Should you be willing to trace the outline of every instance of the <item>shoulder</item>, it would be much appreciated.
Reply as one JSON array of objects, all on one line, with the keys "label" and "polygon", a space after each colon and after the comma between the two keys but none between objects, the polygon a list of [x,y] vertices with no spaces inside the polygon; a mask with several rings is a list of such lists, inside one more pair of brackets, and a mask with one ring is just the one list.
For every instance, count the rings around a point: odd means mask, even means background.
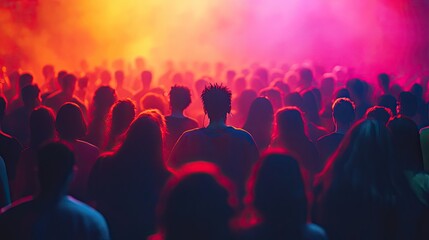
[{"label": "shoulder", "polygon": [[69,211],[77,214],[86,219],[88,219],[92,220],[96,222],[103,222],[105,221],[103,216],[97,211],[91,207],[80,201],[73,198],[74,197],[67,196],[64,200],[62,206],[62,208]]},{"label": "shoulder", "polygon": [[308,225],[307,223],[304,229],[304,239],[307,240],[327,240],[327,237],[325,232],[324,229],[319,226],[315,224],[309,223]]}]

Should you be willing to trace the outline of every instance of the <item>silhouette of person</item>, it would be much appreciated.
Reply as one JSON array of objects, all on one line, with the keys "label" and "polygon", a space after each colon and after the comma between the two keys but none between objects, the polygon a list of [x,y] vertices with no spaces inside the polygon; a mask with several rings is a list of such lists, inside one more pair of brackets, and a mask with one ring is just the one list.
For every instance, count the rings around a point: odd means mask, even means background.
[{"label": "silhouette of person", "polygon": [[71,195],[81,201],[88,201],[87,185],[89,174],[99,155],[99,149],[95,146],[87,142],[80,140],[82,138],[86,135],[87,127],[80,107],[74,103],[65,103],[58,111],[55,124],[60,140],[66,143],[73,149],[76,158],[74,178],[70,187],[70,195]]},{"label": "silhouette of person", "polygon": [[317,148],[324,165],[328,159],[329,159],[336,150],[340,144],[344,136],[351,127],[354,122],[355,118],[355,107],[353,103],[350,99],[346,98],[337,98],[332,105],[332,116],[335,127],[335,131],[318,139],[316,143]]},{"label": "silhouette of person", "polygon": [[2,157],[0,157],[0,209],[7,206],[11,203],[10,191],[9,187],[9,183],[7,173],[6,166]]},{"label": "silhouette of person", "polygon": [[29,73],[24,73],[19,76],[19,78],[17,94],[11,99],[9,104],[8,105],[8,111],[9,113],[22,106],[23,106],[23,104],[21,92],[23,88],[33,83],[33,75],[32,75]]},{"label": "silhouette of person", "polygon": [[302,93],[302,100],[303,98],[302,108],[300,108],[303,112],[306,120],[309,137],[311,140],[315,142],[319,138],[329,133],[328,132],[327,130],[320,126],[321,123],[319,114],[318,103],[317,105],[316,97],[313,91],[306,91]]},{"label": "silhouette of person", "polygon": [[55,118],[53,110],[44,106],[40,106],[31,112],[29,121],[30,135],[30,146],[24,150],[22,152],[17,164],[16,177],[11,189],[13,200],[16,200],[24,196],[36,194],[38,190],[37,181],[37,150],[44,144],[55,139]]},{"label": "silhouette of person", "polygon": [[388,108],[391,112],[393,116],[396,116],[397,114],[397,100],[391,95],[381,95],[378,101],[378,106],[380,106]]},{"label": "silhouette of person", "polygon": [[108,86],[102,86],[97,89],[94,94],[92,103],[90,111],[90,120],[88,129],[88,133],[85,139],[88,142],[100,148],[104,142],[104,135],[106,131],[106,119],[110,110],[112,105],[116,102],[117,98],[116,93],[114,89]]},{"label": "silhouette of person", "polygon": [[370,108],[369,108],[366,113],[366,115],[365,113],[366,119],[371,119],[379,121],[381,124],[386,125],[392,116],[390,109],[380,106],[374,106]]},{"label": "silhouette of person", "polygon": [[141,99],[140,104],[140,109],[143,110],[156,109],[159,111],[164,115],[166,111],[167,105],[163,95],[151,92],[146,93]]},{"label": "silhouette of person", "polygon": [[168,154],[171,151],[174,145],[179,138],[185,131],[193,129],[198,128],[198,124],[195,120],[184,115],[185,110],[191,103],[191,94],[189,88],[182,86],[174,85],[176,86],[171,87],[169,94],[169,103],[171,111],[171,115],[165,117],[166,121],[167,130],[166,141],[166,150]]},{"label": "silhouette of person", "polygon": [[243,129],[249,132],[253,138],[258,148],[259,152],[261,152],[267,148],[271,142],[272,130],[274,119],[274,112],[273,107],[271,103],[267,98],[263,97],[257,97],[253,102],[250,107],[248,116],[244,125]]},{"label": "silhouette of person", "polygon": [[19,142],[25,146],[28,146],[30,141],[29,121],[30,114],[34,109],[40,105],[40,91],[38,85],[28,85],[22,89],[21,94],[24,105],[18,108],[13,111],[6,117],[5,121],[5,125],[6,131],[17,138]]},{"label": "silhouette of person", "polygon": [[367,109],[371,107],[371,105],[368,99],[368,93],[369,85],[364,81],[360,79],[355,78],[348,81],[347,82],[347,89],[349,90],[350,94],[350,99],[355,103],[356,107],[356,119],[358,120],[363,118],[367,110]]},{"label": "silhouette of person", "polygon": [[154,110],[141,113],[131,124],[126,134],[122,144],[113,152],[100,157],[97,161],[91,173],[89,181],[89,189],[98,210],[105,216],[110,227],[112,239],[144,239],[155,232],[155,211],[159,196],[162,188],[169,175],[169,173],[165,166],[163,156],[163,134],[165,127],[164,117]]},{"label": "silhouette of person", "polygon": [[408,239],[407,235],[402,235],[405,228],[400,222],[398,205],[403,199],[402,194],[410,190],[405,178],[395,167],[394,154],[391,140],[387,127],[374,120],[365,120],[358,123],[347,133],[336,152],[326,165],[318,180],[315,189],[316,200],[313,211],[313,221],[323,227],[326,231],[329,239]]},{"label": "silhouette of person", "polygon": [[131,123],[134,119],[136,114],[136,110],[135,105],[132,100],[128,99],[124,100],[120,100],[115,103],[109,115],[110,122],[107,136],[107,140],[104,149],[106,151],[110,151],[114,149],[118,144],[122,142],[125,133]]},{"label": "silhouette of person", "polygon": [[222,175],[220,169],[212,163],[199,161],[188,163],[178,170],[174,176],[168,181],[163,191],[162,198],[159,205],[159,233],[148,239],[153,240],[179,240],[183,239],[194,240],[198,240],[202,239],[211,240],[223,239],[228,240],[232,239],[232,235],[229,224],[234,214],[234,198],[232,194],[231,184],[227,178]]},{"label": "silhouette of person", "polygon": [[73,74],[66,74],[65,76],[59,79],[61,90],[58,91],[51,94],[47,97],[43,103],[46,106],[52,108],[56,113],[62,105],[67,102],[72,102],[77,104],[81,109],[84,114],[85,117],[87,112],[85,105],[78,99],[78,98],[74,96],[75,87],[77,79],[76,78]]},{"label": "silhouette of person", "polygon": [[257,147],[253,139],[250,134],[243,130],[226,125],[227,114],[231,112],[231,93],[229,89],[221,85],[215,84],[211,84],[204,89],[201,98],[204,106],[204,110],[210,120],[209,126],[188,131],[181,136],[172,150],[168,164],[174,169],[178,168],[185,163],[200,160],[208,161],[217,164],[226,176],[230,178],[236,186],[240,198],[244,195],[244,188],[245,182],[250,173],[251,166],[257,160],[259,155]]},{"label": "silhouette of person", "polygon": [[16,171],[16,167],[22,148],[21,144],[19,143],[17,139],[3,132],[1,127],[3,120],[5,116],[6,108],[6,101],[4,97],[0,95],[0,156],[4,159],[5,163],[9,182],[12,182],[15,178]]},{"label": "silhouette of person", "polygon": [[267,153],[258,161],[253,170],[253,173],[249,180],[247,200],[253,208],[253,213],[255,216],[256,224],[249,229],[247,229],[243,235],[243,239],[253,240],[272,239],[270,240],[291,239],[316,240],[327,239],[323,229],[314,224],[307,224],[307,201],[304,184],[298,163],[294,158],[281,152],[272,151]]},{"label": "silhouette of person", "polygon": [[57,90],[57,86],[55,80],[55,69],[53,65],[50,65],[48,64],[44,66],[43,65],[42,72],[44,79],[44,83],[42,86],[43,93],[44,92],[51,92],[51,93]]},{"label": "silhouette of person", "polygon": [[0,216],[0,231],[6,239],[94,239],[106,240],[110,239],[107,225],[102,215],[90,207],[68,196],[67,191],[73,175],[73,168],[75,160],[73,152],[65,145],[61,143],[54,142],[44,146],[39,150],[37,155],[38,165],[38,177],[41,189],[37,197],[33,199],[23,199],[14,204],[15,205]]},{"label": "silhouette of person", "polygon": [[119,99],[121,99],[132,98],[133,96],[132,92],[124,87],[123,84],[124,84],[125,76],[124,72],[121,70],[116,70],[114,76],[115,76],[116,86],[115,90],[116,90]]}]

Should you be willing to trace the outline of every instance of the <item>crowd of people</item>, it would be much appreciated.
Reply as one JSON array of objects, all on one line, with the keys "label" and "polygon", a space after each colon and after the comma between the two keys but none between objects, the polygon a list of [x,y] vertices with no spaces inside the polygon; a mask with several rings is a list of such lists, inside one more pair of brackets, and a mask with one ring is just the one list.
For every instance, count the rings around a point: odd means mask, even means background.
[{"label": "crowd of people", "polygon": [[56,73],[53,65],[43,66],[43,79],[35,79],[31,73],[15,71],[4,74],[0,106],[0,239],[70,239],[229,240],[278,240],[282,239],[311,240],[395,240],[420,240],[429,238],[429,110],[427,85],[428,77],[422,76],[411,84],[396,82],[391,75],[381,73],[374,79],[362,79],[354,72],[344,67],[326,71],[317,66],[307,64],[266,68],[253,66],[241,71],[227,70],[219,64],[209,78],[208,71],[178,71],[170,67],[158,78],[138,59],[135,70],[114,69],[113,75],[108,68],[85,72],[61,71]]}]

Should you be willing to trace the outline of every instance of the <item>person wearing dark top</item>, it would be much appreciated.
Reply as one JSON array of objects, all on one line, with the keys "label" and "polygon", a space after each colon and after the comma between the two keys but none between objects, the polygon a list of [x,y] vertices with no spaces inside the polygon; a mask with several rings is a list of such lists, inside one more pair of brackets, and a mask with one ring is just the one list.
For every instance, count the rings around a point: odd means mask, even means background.
[{"label": "person wearing dark top", "polygon": [[383,239],[410,239],[403,235],[406,226],[402,225],[399,208],[404,195],[411,191],[405,178],[395,166],[394,153],[391,139],[388,129],[377,121],[373,120],[365,120],[356,124],[347,133],[336,152],[329,160],[316,182],[315,191],[315,203],[313,207],[313,222],[320,225],[325,229],[330,240],[341,240],[345,239],[354,240],[366,239],[370,240]]},{"label": "person wearing dark top", "polygon": [[21,144],[19,143],[17,139],[3,132],[1,126],[3,120],[5,116],[6,106],[6,101],[4,97],[0,96],[0,156],[4,159],[5,163],[9,182],[13,181],[15,179],[16,171],[16,167],[22,148]]},{"label": "person wearing dark top", "polygon": [[252,103],[250,107],[248,115],[245,123],[243,129],[249,132],[253,138],[260,152],[266,149],[269,145],[271,141],[273,121],[274,121],[274,112],[273,107],[271,103],[267,98],[263,97],[257,97]]},{"label": "person wearing dark top", "polygon": [[0,209],[10,204],[11,200],[10,193],[9,185],[6,168],[3,158],[0,157]]},{"label": "person wearing dark top", "polygon": [[234,207],[237,200],[234,196],[232,190],[232,185],[228,179],[223,175],[218,167],[212,163],[198,161],[196,162],[188,163],[178,170],[165,186],[159,206],[159,232],[155,235],[151,236],[148,240],[221,240],[231,240],[233,236],[229,223],[234,214]]},{"label": "person wearing dark top", "polygon": [[322,161],[325,163],[337,149],[346,133],[351,127],[355,119],[355,108],[353,103],[350,99],[346,98],[337,98],[332,105],[332,115],[333,121],[335,125],[335,131],[318,139],[316,145],[320,155]]},{"label": "person wearing dark top", "polygon": [[390,109],[385,107],[379,106],[374,106],[370,108],[369,108],[366,113],[365,115],[366,119],[371,119],[379,121],[381,124],[386,125],[388,121],[392,118],[392,114]]},{"label": "person wearing dark top", "polygon": [[208,127],[191,130],[186,132],[181,136],[172,150],[168,164],[175,169],[188,162],[201,160],[215,163],[220,167],[227,177],[231,179],[236,186],[240,197],[244,196],[245,187],[245,183],[250,173],[251,167],[258,158],[259,154],[257,147],[249,132],[226,125],[226,119],[227,115],[231,110],[231,93],[229,89],[221,85],[215,84],[211,84],[204,89],[201,96],[204,106],[204,110],[208,115],[210,122]]},{"label": "person wearing dark top", "polygon": [[95,203],[96,208],[105,216],[110,228],[112,239],[144,239],[155,232],[155,220],[156,206],[162,189],[169,175],[163,157],[163,134],[165,127],[165,123],[162,115],[153,110],[141,113],[131,124],[126,134],[123,142],[116,151],[102,156],[97,161],[90,175],[89,182],[89,191]]},{"label": "person wearing dark top", "polygon": [[254,209],[251,213],[250,219],[255,219],[256,224],[253,224],[243,232],[243,240],[262,240],[266,239],[275,240],[289,239],[304,240],[326,240],[325,231],[316,225],[307,223],[307,200],[302,176],[297,162],[294,158],[279,151],[269,151],[256,163],[248,183],[247,201],[250,205],[250,209]]},{"label": "person wearing dark top", "polygon": [[73,152],[65,145],[61,143],[54,142],[44,146],[39,150],[37,155],[38,165],[38,178],[41,188],[39,194],[34,199],[22,199],[14,203],[12,208],[0,215],[0,230],[2,239],[39,239],[54,240],[58,239],[71,240],[77,239],[88,240],[106,240],[110,239],[107,225],[102,215],[90,207],[68,196],[67,191],[73,175],[73,168],[75,160]]},{"label": "person wearing dark top", "polygon": [[103,151],[112,151],[118,144],[122,142],[125,133],[128,128],[135,117],[136,113],[136,107],[133,101],[129,99],[120,100],[115,103],[112,108],[108,118],[109,119],[107,139]]},{"label": "person wearing dark top", "polygon": [[167,134],[166,139],[166,151],[169,153],[173,147],[179,137],[186,131],[191,129],[198,128],[198,124],[195,120],[184,115],[183,112],[191,103],[191,96],[189,88],[182,86],[176,86],[171,87],[169,95],[170,101],[171,115],[167,116],[166,117]]}]

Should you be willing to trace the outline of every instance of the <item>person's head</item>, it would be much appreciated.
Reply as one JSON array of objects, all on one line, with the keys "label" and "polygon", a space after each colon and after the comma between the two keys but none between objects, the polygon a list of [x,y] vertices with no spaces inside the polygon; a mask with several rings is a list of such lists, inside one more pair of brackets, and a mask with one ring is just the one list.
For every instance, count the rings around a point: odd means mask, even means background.
[{"label": "person's head", "polygon": [[61,139],[69,140],[73,140],[81,138],[85,136],[87,130],[87,126],[80,108],[77,104],[69,102],[62,105],[57,114],[55,124],[58,134]]},{"label": "person's head", "polygon": [[119,155],[126,156],[128,161],[132,161],[136,159],[140,160],[142,155],[146,160],[146,162],[140,164],[156,166],[163,166],[162,156],[163,158],[163,138],[165,130],[165,119],[157,110],[148,110],[139,114],[137,118],[133,120],[125,134],[124,140],[118,149],[116,154]]},{"label": "person's head", "polygon": [[143,71],[141,74],[141,78],[142,88],[145,89],[149,89],[151,84],[152,80],[153,77],[152,72],[148,71]]},{"label": "person's head", "polygon": [[123,84],[125,77],[124,71],[120,70],[116,70],[114,74],[116,83],[118,88],[123,86]]},{"label": "person's head", "polygon": [[318,105],[316,99],[316,98],[313,92],[313,91],[308,90],[310,91],[305,91],[302,95],[303,102],[302,106],[302,110],[305,114],[307,120],[316,124],[319,124],[320,120],[319,113]]},{"label": "person's head", "polygon": [[0,96],[0,124],[4,118],[6,110],[7,102],[5,98],[6,97]]},{"label": "person's head", "polygon": [[355,79],[348,80],[346,84],[350,94],[351,99],[356,102],[357,101],[364,101],[367,96],[368,90],[367,85],[363,80],[355,78]]},{"label": "person's head", "polygon": [[391,130],[394,148],[398,162],[398,166],[401,171],[408,170],[419,171],[423,171],[423,160],[421,147],[420,142],[420,138],[418,126],[410,119],[406,117],[395,117],[388,122],[387,127]]},{"label": "person's head", "polygon": [[64,92],[70,95],[73,95],[75,88],[77,80],[77,78],[72,74],[67,74],[62,78],[61,83],[61,87],[63,91]]},{"label": "person's head", "polygon": [[301,95],[297,92],[293,92],[285,96],[284,101],[284,106],[289,107],[296,107],[300,109],[302,109],[303,105],[303,99]]},{"label": "person's head", "polygon": [[30,129],[30,145],[34,147],[38,147],[38,146],[51,140],[55,137],[55,118],[53,110],[44,106],[40,106],[31,112],[29,121]]},{"label": "person's head", "polygon": [[347,88],[341,88],[337,90],[334,94],[334,99],[341,98],[349,98],[350,100],[350,94]]},{"label": "person's head", "polygon": [[160,114],[165,114],[167,106],[166,102],[163,96],[160,96],[162,95],[150,92],[146,94],[145,94],[140,103],[140,107],[142,110],[155,109],[159,110],[162,113]]},{"label": "person's head", "polygon": [[29,73],[24,73],[20,75],[19,80],[19,90],[21,90],[26,86],[31,85],[33,82],[33,75],[32,75]]},{"label": "person's head", "polygon": [[107,114],[110,109],[111,106],[116,102],[117,98],[116,91],[112,88],[109,86],[100,86],[95,92],[93,98],[93,107],[96,112],[100,113]]},{"label": "person's head", "polygon": [[391,112],[393,116],[396,116],[397,112],[397,101],[394,96],[393,96],[389,94],[385,94],[380,97],[378,102],[378,106],[380,106],[388,108]]},{"label": "person's head", "polygon": [[116,135],[124,133],[130,125],[131,123],[134,119],[136,114],[136,110],[135,105],[130,99],[125,99],[127,100],[120,100],[113,105],[111,112],[111,122],[110,131],[111,133]]},{"label": "person's head", "polygon": [[217,84],[210,84],[206,86],[201,95],[201,97],[203,104],[205,113],[208,114],[209,119],[212,121],[226,120],[226,115],[231,112],[231,91],[227,87]]},{"label": "person's head", "polygon": [[48,80],[54,78],[55,76],[55,72],[54,67],[55,66],[47,64],[49,65],[47,65],[43,66],[42,71],[42,75],[43,73],[44,78]]},{"label": "person's head", "polygon": [[328,99],[330,100],[334,92],[335,86],[335,76],[332,74],[324,74],[322,79],[321,82],[321,86],[320,88],[322,96],[323,94],[324,99]]},{"label": "person's head", "polygon": [[346,126],[351,126],[355,119],[355,106],[353,102],[350,99],[346,98],[337,98],[332,105],[332,114],[334,121],[337,126],[339,125]]},{"label": "person's head", "polygon": [[59,142],[52,142],[43,146],[37,151],[38,169],[38,175],[40,186],[40,192],[41,196],[57,196],[62,194],[66,194],[66,191],[70,182],[71,182],[73,172],[73,168],[75,163],[75,158],[74,154],[70,148],[64,144]]},{"label": "person's head", "polygon": [[366,117],[366,119],[372,119],[380,122],[381,124],[386,125],[389,120],[392,116],[390,109],[380,106],[373,106],[367,110],[365,115]]},{"label": "person's head", "polygon": [[307,137],[305,128],[305,124],[302,112],[296,107],[285,107],[279,110],[278,110],[275,116],[275,125],[276,127],[274,136],[282,141],[287,142],[296,140],[300,140]]},{"label": "person's head", "polygon": [[89,78],[85,76],[86,77],[82,77],[78,79],[78,88],[81,90],[83,90],[87,88],[88,86],[88,84]]},{"label": "person's head", "polygon": [[262,156],[260,160],[255,165],[248,184],[248,195],[246,200],[250,202],[254,207],[262,221],[268,224],[281,225],[292,230],[298,230],[306,223],[307,211],[307,202],[303,180],[298,163],[293,157],[280,152],[268,152]]},{"label": "person's head", "polygon": [[418,106],[418,102],[416,97],[410,92],[401,92],[398,99],[398,114],[408,117],[412,118],[413,117],[417,114]]},{"label": "person's head", "polygon": [[103,70],[102,72],[101,70],[100,77],[101,85],[105,86],[109,86],[111,79],[111,75],[109,71],[107,70]]},{"label": "person's head", "polygon": [[267,126],[267,125],[271,126],[274,120],[274,112],[273,107],[271,103],[267,98],[263,97],[257,97],[252,103],[250,107],[245,126],[246,125],[250,124],[256,126]]},{"label": "person's head", "polygon": [[25,106],[29,108],[34,108],[39,105],[40,105],[40,97],[39,99],[40,90],[37,84],[32,84],[34,85],[29,85],[25,87],[21,90],[21,94],[24,105]]},{"label": "person's head", "polygon": [[282,107],[283,105],[282,96],[281,92],[277,89],[268,87],[261,90],[260,89],[259,96],[264,97],[265,97],[271,102],[273,107],[275,111]]},{"label": "person's head", "polygon": [[189,88],[182,86],[174,85],[176,86],[171,87],[169,94],[170,104],[172,111],[183,111],[190,105],[191,101],[191,94]]},{"label": "person's head", "polygon": [[304,67],[300,69],[299,70],[299,86],[304,89],[307,88],[309,88],[312,84],[314,80],[314,78],[313,71],[309,68]]},{"label": "person's head", "polygon": [[422,85],[418,83],[414,83],[411,88],[410,91],[414,96],[416,96],[417,99],[422,100],[423,98],[423,89]]},{"label": "person's head", "polygon": [[378,75],[378,83],[380,87],[381,88],[382,88],[385,93],[389,91],[390,82],[390,78],[388,74],[384,73],[382,73]]},{"label": "person's head", "polygon": [[[354,191],[352,192],[368,199],[381,197],[385,197],[392,190],[394,178],[393,177],[395,169],[393,158],[394,157],[391,139],[388,129],[377,121],[373,120],[364,120],[354,125],[347,133],[337,150],[329,160],[321,174],[327,190],[334,188],[347,188]],[[372,189],[372,191],[367,191],[364,189]]]},{"label": "person's head", "polygon": [[222,175],[221,171],[215,164],[207,162],[193,162],[185,165],[166,183],[159,206],[159,219],[160,229],[167,240],[183,239],[195,240],[204,239],[211,240],[222,239],[228,239],[229,235],[229,223],[234,213],[232,205],[231,189],[231,185],[228,179]]}]

